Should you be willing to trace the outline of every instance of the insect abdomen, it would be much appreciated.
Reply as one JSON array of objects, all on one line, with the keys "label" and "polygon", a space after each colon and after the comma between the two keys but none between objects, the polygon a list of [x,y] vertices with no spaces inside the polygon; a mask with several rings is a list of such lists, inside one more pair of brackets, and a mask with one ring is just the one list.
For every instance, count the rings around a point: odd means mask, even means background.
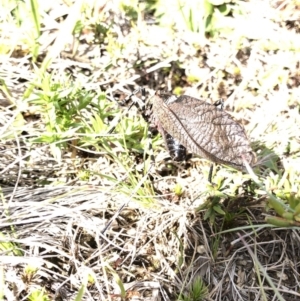
[{"label": "insect abdomen", "polygon": [[163,135],[165,142],[166,146],[173,161],[184,161],[187,159],[186,148],[179,142],[173,137],[170,134],[163,130]]}]

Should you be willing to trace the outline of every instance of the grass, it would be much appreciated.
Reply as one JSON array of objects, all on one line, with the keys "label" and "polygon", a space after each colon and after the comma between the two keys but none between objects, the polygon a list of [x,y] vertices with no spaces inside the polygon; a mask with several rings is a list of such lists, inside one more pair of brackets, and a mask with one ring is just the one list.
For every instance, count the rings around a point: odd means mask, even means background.
[{"label": "grass", "polygon": [[[190,3],[179,2],[173,13],[165,8],[163,1],[113,1],[102,4],[85,1],[68,2],[18,1],[11,0],[3,3],[0,16],[1,94],[0,105],[0,187],[2,218],[0,228],[1,275],[0,300],[52,300],[71,296],[76,300],[153,299],[157,295],[168,300],[287,300],[299,297],[299,229],[300,217],[299,94],[298,23],[293,20],[298,1],[281,4],[257,1],[213,4],[209,1]],[[224,166],[216,166],[213,177],[214,186],[206,181],[210,163],[194,155],[186,164],[176,164],[169,160],[160,135],[151,137],[155,159],[155,167],[151,161],[148,146],[148,125],[135,107],[128,111],[121,101],[138,86],[145,86],[147,91],[165,89],[205,99],[212,104],[221,97],[225,99],[225,109],[244,125],[260,163],[245,174]],[[198,14],[197,5],[206,4],[206,10]]]}]

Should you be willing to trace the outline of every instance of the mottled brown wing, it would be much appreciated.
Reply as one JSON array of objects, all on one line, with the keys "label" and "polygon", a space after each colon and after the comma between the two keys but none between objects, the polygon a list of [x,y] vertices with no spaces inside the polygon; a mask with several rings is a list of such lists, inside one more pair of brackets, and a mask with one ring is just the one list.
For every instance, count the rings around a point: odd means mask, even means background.
[{"label": "mottled brown wing", "polygon": [[177,98],[175,96],[166,94],[155,94],[153,102],[153,112],[157,121],[162,128],[191,152],[199,155],[214,162],[232,166],[238,169],[244,169],[244,165],[243,160],[246,160],[250,165],[254,164],[256,159],[253,153],[243,127],[226,112],[213,105],[192,97],[184,95]]}]

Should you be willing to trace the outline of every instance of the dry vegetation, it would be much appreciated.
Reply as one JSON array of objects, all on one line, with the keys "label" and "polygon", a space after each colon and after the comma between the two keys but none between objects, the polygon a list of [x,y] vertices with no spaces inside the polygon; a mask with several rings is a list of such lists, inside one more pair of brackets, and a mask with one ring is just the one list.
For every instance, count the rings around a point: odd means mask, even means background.
[{"label": "dry vegetation", "polygon": [[[1,3],[0,22],[1,87],[0,104],[0,185],[1,207],[0,242],[0,300],[183,300],[188,301],[225,300],[300,300],[300,195],[299,191],[300,179],[300,87],[300,4],[299,0],[279,1],[185,1],[180,11],[177,1],[75,1],[24,1],[8,0]],[[225,101],[225,109],[244,125],[261,164],[245,174],[225,166],[217,166],[213,175],[214,186],[207,182],[210,163],[196,156],[184,163],[176,164],[170,160],[159,134],[151,137],[155,158],[154,167],[148,151],[147,124],[134,106],[130,111],[120,103],[138,86],[144,86],[150,96],[154,90],[162,89],[203,99],[212,103],[222,97]]]}]

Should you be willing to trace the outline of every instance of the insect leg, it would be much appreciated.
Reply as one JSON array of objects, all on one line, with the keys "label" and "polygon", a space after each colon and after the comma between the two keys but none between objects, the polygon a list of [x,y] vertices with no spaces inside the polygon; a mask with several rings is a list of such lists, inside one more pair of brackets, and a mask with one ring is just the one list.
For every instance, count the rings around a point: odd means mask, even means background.
[{"label": "insect leg", "polygon": [[213,162],[210,166],[208,177],[209,184],[210,182],[212,185],[212,176],[214,167],[214,163]]},{"label": "insect leg", "polygon": [[223,110],[224,106],[224,101],[225,100],[221,99],[217,101],[213,104],[215,107],[219,107],[220,105],[220,109]]}]

